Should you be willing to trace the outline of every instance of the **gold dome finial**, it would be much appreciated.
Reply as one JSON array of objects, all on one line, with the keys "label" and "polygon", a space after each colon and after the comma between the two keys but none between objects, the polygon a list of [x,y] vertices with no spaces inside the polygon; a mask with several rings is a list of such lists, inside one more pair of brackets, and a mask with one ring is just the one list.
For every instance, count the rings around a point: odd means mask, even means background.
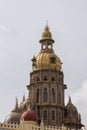
[{"label": "gold dome finial", "polygon": [[46,27],[45,25],[44,31],[49,31],[48,20],[46,22]]},{"label": "gold dome finial", "polygon": [[54,52],[53,47],[54,39],[53,41],[52,37],[48,24],[48,20],[44,29],[44,31],[42,35],[42,37],[40,41],[41,45],[41,49],[39,54],[37,55],[39,56],[34,57],[32,60],[32,67],[33,71],[37,70],[48,69],[52,69],[56,70],[61,71],[61,66],[62,64],[60,59]]}]

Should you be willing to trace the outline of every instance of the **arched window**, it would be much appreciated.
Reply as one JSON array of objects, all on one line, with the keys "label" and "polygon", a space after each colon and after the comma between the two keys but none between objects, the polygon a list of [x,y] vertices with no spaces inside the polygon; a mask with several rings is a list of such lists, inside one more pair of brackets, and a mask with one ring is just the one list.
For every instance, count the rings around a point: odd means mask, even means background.
[{"label": "arched window", "polygon": [[36,77],[36,81],[40,81],[39,77]]},{"label": "arched window", "polygon": [[52,111],[52,116],[51,114],[52,117],[53,122],[55,119],[55,111]]},{"label": "arched window", "polygon": [[43,116],[45,121],[46,119],[47,121],[47,110],[44,110]]},{"label": "arched window", "polygon": [[47,102],[48,95],[47,92],[47,88],[44,88],[43,97],[43,102]]},{"label": "arched window", "polygon": [[61,122],[61,115],[59,111],[59,125]]},{"label": "arched window", "polygon": [[59,93],[59,104],[61,104],[61,97]]},{"label": "arched window", "polygon": [[37,89],[36,98],[36,102],[39,103],[39,94],[40,96],[39,92],[40,93],[39,90],[40,89]]},{"label": "arched window", "polygon": [[42,48],[45,49],[47,47],[43,44]]},{"label": "arched window", "polygon": [[44,81],[47,81],[48,80],[46,75],[45,77],[44,75]]},{"label": "arched window", "polygon": [[55,79],[56,78],[52,77],[52,81],[55,81]]},{"label": "arched window", "polygon": [[52,102],[55,102],[55,92],[54,88],[52,88],[51,99]]},{"label": "arched window", "polygon": [[50,45],[48,45],[48,49],[52,49],[52,46]]}]

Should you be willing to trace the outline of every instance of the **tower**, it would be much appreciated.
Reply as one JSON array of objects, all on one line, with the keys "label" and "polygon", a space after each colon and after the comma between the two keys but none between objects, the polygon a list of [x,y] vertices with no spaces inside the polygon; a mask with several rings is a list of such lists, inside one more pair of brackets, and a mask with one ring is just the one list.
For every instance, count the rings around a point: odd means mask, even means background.
[{"label": "tower", "polygon": [[41,45],[41,49],[38,55],[38,56],[32,58],[32,71],[30,74],[30,83],[27,87],[29,91],[29,97],[31,100],[33,104],[33,109],[34,107],[37,113],[39,119],[43,118],[44,123],[47,125],[60,125],[63,123],[64,119],[64,105],[65,107],[64,98],[64,92],[66,88],[66,86],[64,83],[64,77],[62,69],[61,70],[62,63],[59,57],[55,54],[53,49],[53,45],[55,41],[52,39],[52,35],[49,29],[48,25],[46,25],[42,34],[41,40],[39,41]]},{"label": "tower", "polygon": [[[24,95],[23,98],[20,104],[18,103],[18,99],[16,98],[15,108],[13,109],[9,115],[5,118],[4,123],[5,124],[21,124],[20,120],[25,110],[25,113],[23,117],[24,118],[27,116],[27,119],[31,120],[31,117],[37,117],[37,121],[36,118],[32,118],[36,120],[33,120],[38,122],[36,123],[40,125],[41,118],[42,119],[43,117],[43,122],[45,125],[45,126],[49,125],[54,127],[55,126],[62,126],[63,123],[66,127],[71,129],[72,128],[79,129],[83,126],[81,123],[81,117],[77,110],[77,109],[74,104],[73,106],[70,96],[69,99],[69,100],[66,106],[64,101],[65,99],[65,89],[67,89],[67,87],[64,83],[64,75],[62,69],[62,63],[60,59],[55,53],[53,49],[53,45],[55,41],[53,40],[52,35],[48,26],[49,25],[46,25],[42,34],[41,40],[39,41],[41,46],[41,49],[38,55],[37,56],[33,56],[32,61],[32,71],[30,74],[30,82],[28,86],[27,84],[27,88],[29,92],[29,95],[26,99]],[[30,112],[28,110],[27,112],[28,105],[32,109]],[[33,116],[33,112],[31,115],[31,113],[33,109],[34,115],[36,116]]]}]

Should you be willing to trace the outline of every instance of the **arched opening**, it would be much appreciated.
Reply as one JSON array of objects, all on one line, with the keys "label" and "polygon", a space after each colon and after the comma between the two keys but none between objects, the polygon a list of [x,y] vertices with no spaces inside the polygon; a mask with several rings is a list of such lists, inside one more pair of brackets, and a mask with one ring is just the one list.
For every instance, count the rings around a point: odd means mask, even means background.
[{"label": "arched opening", "polygon": [[44,88],[43,97],[43,102],[47,102],[48,96],[47,92],[47,88]]},{"label": "arched opening", "polygon": [[40,81],[39,77],[36,77],[36,81]]},{"label": "arched opening", "polygon": [[54,122],[55,118],[55,111],[53,109],[52,113],[51,117],[52,115],[52,119]]},{"label": "arched opening", "polygon": [[56,78],[52,77],[52,81],[55,81],[55,79]]},{"label": "arched opening", "polygon": [[40,96],[39,92],[40,93],[39,89],[37,89],[36,98],[36,102],[39,103],[39,94]]},{"label": "arched opening", "polygon": [[59,93],[59,104],[61,104],[61,97]]},{"label": "arched opening", "polygon": [[44,75],[44,81],[47,81],[48,80],[46,75],[45,77]]},{"label": "arched opening", "polygon": [[55,90],[56,89],[52,88],[51,96],[51,100],[54,104],[55,100]]},{"label": "arched opening", "polygon": [[44,110],[43,116],[45,121],[46,119],[47,121],[47,110]]}]

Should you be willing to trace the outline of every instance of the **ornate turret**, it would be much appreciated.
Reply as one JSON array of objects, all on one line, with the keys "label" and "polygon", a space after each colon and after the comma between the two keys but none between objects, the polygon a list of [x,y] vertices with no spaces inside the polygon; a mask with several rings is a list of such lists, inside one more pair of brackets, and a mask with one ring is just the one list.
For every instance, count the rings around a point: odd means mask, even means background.
[{"label": "ornate turret", "polygon": [[54,43],[54,40],[52,39],[52,35],[50,31],[49,30],[48,24],[47,24],[44,29],[44,32],[42,34],[41,40],[38,42],[43,43],[45,41],[51,41],[49,42]]},{"label": "ornate turret", "polygon": [[43,33],[42,34],[41,40],[39,41],[41,44],[41,51],[37,57],[34,56],[32,59],[32,66],[33,70],[49,69],[55,69],[60,71],[61,69],[61,63],[62,65],[60,58],[55,54],[53,50],[53,46],[54,40],[52,39],[52,35],[50,31],[48,30],[50,30],[48,26],[49,25],[46,25]]},{"label": "ornate turret", "polygon": [[66,86],[64,83],[64,79],[63,81],[64,76],[61,68],[62,64],[60,59],[55,53],[53,49],[53,43],[55,42],[52,37],[52,35],[48,26],[48,23],[45,27],[41,37],[41,40],[39,41],[41,45],[41,49],[38,55],[37,56],[33,56],[32,61],[32,67],[33,71],[30,74],[30,83],[27,87],[29,91],[29,97],[32,101],[34,110],[36,111],[38,118],[38,122],[41,122],[41,118],[43,118],[43,122],[48,125],[61,125],[63,120],[64,120],[64,92],[66,88]]},{"label": "ornate turret", "polygon": [[71,97],[69,97],[69,100],[67,104],[65,110],[65,114],[64,123],[67,127],[71,128],[69,127],[76,128],[80,128],[84,125],[81,124],[81,117],[79,115],[81,114],[78,114],[77,108],[72,104]]}]

